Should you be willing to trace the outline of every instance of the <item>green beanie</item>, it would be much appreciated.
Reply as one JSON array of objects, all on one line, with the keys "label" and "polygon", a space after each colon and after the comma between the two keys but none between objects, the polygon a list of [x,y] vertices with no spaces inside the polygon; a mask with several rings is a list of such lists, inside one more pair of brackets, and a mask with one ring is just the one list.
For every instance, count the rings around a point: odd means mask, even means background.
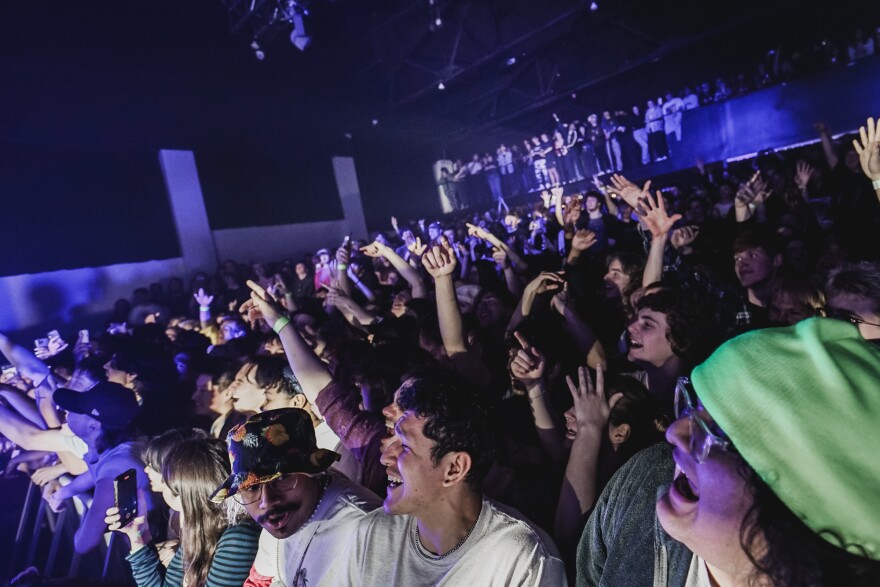
[{"label": "green beanie", "polygon": [[829,542],[852,553],[880,561],[880,347],[866,342],[852,324],[834,319],[813,318],[789,327],[753,331],[726,342],[705,362],[693,370],[692,385],[705,408],[731,440],[740,454],[791,511]]}]

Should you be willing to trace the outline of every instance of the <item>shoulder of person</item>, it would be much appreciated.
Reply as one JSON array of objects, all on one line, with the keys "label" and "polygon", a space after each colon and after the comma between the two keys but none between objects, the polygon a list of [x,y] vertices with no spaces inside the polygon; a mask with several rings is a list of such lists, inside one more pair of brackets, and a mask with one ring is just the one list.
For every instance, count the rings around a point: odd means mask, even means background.
[{"label": "shoulder of person", "polygon": [[519,544],[524,548],[532,550],[535,555],[559,558],[559,552],[552,538],[543,530],[532,522],[516,509],[484,497],[484,507],[490,507],[490,532],[495,539],[503,537]]}]

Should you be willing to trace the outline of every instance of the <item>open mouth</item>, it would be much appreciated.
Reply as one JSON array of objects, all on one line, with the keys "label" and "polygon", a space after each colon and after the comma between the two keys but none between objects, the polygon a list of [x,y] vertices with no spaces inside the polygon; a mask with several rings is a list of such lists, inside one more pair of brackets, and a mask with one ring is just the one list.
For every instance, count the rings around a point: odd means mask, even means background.
[{"label": "open mouth", "polygon": [[395,489],[403,484],[403,480],[399,477],[394,475],[388,474],[388,485],[389,489]]},{"label": "open mouth", "polygon": [[686,501],[695,502],[699,500],[699,492],[689,478],[685,475],[683,471],[679,471],[679,474],[674,478],[673,485],[675,489]]},{"label": "open mouth", "polygon": [[289,517],[290,512],[286,511],[284,512],[274,513],[266,516],[265,521],[269,526],[276,530],[283,528],[287,522]]},{"label": "open mouth", "polygon": [[643,348],[643,344],[631,339],[629,343],[629,348],[632,349],[639,349]]}]

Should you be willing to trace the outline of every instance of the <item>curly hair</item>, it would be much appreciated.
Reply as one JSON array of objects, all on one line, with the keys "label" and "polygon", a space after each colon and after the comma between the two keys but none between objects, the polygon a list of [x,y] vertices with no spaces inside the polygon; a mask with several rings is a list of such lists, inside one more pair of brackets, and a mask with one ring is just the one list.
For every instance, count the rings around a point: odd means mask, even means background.
[{"label": "curly hair", "polygon": [[704,305],[697,300],[678,291],[669,289],[663,289],[644,296],[638,300],[637,310],[648,309],[665,315],[667,323],[666,337],[670,344],[673,352],[680,357],[687,367],[692,367],[702,362],[715,350],[719,342],[715,325]]},{"label": "curly hair", "polygon": [[464,481],[473,489],[478,491],[494,459],[494,438],[489,421],[488,411],[481,397],[474,391],[468,389],[454,373],[442,370],[436,370],[411,377],[400,387],[397,403],[402,410],[412,412],[425,419],[423,430],[424,436],[434,441],[435,445],[431,451],[432,462],[437,465],[444,456],[451,452],[467,452],[473,464]]},{"label": "curly hair", "polygon": [[[750,581],[754,583],[763,576],[769,578],[774,585],[790,587],[812,587],[822,585],[845,585],[849,587],[866,587],[880,585],[880,562],[867,558],[867,553],[859,545],[845,545],[838,535],[832,531],[814,532],[774,494],[770,488],[745,461],[741,460],[740,471],[753,498],[753,503],[743,519],[740,530],[740,544],[756,569]],[[839,547],[834,544],[846,546],[850,551]]]}]

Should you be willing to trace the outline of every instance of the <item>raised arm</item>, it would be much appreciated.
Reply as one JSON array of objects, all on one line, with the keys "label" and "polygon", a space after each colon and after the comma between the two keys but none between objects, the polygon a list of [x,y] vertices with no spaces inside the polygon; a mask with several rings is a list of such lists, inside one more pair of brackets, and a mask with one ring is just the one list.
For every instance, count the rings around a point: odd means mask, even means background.
[{"label": "raised arm", "polygon": [[515,250],[510,247],[503,241],[490,232],[478,226],[468,223],[467,225],[469,234],[486,241],[493,247],[504,252],[512,265],[517,271],[523,271],[527,269],[527,264],[519,255]]},{"label": "raised arm", "polygon": [[651,245],[643,274],[642,285],[644,287],[661,280],[663,269],[663,257],[670,231],[676,221],[682,218],[681,214],[676,214],[671,217],[667,213],[661,192],[657,191],[656,200],[648,194],[642,200],[642,210],[639,215],[652,236]]},{"label": "raised arm", "polygon": [[866,126],[860,127],[859,131],[860,137],[852,142],[860,158],[860,163],[863,171],[867,178],[872,181],[872,185],[880,202],[880,119],[875,123],[874,119],[871,117],[867,119]]},{"label": "raised arm", "polygon": [[438,315],[442,340],[448,356],[466,352],[467,348],[463,332],[462,319],[455,293],[453,274],[457,264],[457,260],[451,247],[447,244],[443,246],[435,246],[423,254],[422,261],[425,268],[435,281],[435,289]]},{"label": "raised arm", "polygon": [[744,222],[750,219],[753,215],[758,206],[764,203],[771,194],[768,184],[761,176],[760,171],[757,171],[749,180],[741,185],[735,197],[734,206],[736,222]]},{"label": "raised arm", "polygon": [[38,385],[49,375],[50,371],[48,367],[41,361],[29,350],[16,344],[7,337],[4,333],[0,333],[0,351],[14,367],[15,366],[20,374],[30,379],[34,385]]},{"label": "raised arm", "polygon": [[332,378],[327,368],[303,339],[284,314],[280,304],[257,283],[248,279],[247,284],[251,291],[251,298],[241,306],[240,311],[245,312],[252,324],[261,318],[278,334],[289,363],[309,402],[314,406],[318,393],[331,382]]},{"label": "raised arm", "polygon": [[[588,513],[596,502],[598,495],[597,486],[598,458],[603,436],[606,432],[610,411],[623,394],[616,394],[606,401],[604,385],[604,370],[600,367],[596,369],[596,382],[594,387],[586,368],[579,368],[579,382],[576,386],[570,377],[566,378],[574,403],[572,410],[566,416],[566,425],[575,429],[575,438],[571,449],[557,508],[555,524],[555,538],[564,550],[579,539]],[[573,412],[575,421],[570,423],[568,415]]]},{"label": "raised arm", "polygon": [[360,250],[370,257],[385,257],[397,271],[411,286],[413,298],[423,298],[427,297],[427,293],[424,282],[416,269],[415,269],[395,252],[393,249],[377,241],[375,241]]},{"label": "raised arm", "polygon": [[547,395],[547,386],[544,377],[546,360],[542,353],[530,344],[518,331],[514,334],[521,347],[511,363],[511,371],[514,377],[525,386],[538,436],[545,450],[552,460],[559,462],[565,459],[566,451],[563,443],[564,429]]},{"label": "raised arm", "polygon": [[814,126],[818,132],[826,161],[830,169],[834,169],[838,165],[839,160],[828,126],[823,122],[817,122]]},{"label": "raised arm", "polygon": [[556,294],[551,301],[551,307],[563,317],[566,330],[573,338],[586,362],[589,367],[595,368],[599,365],[606,365],[606,356],[604,347],[592,331],[575,310],[574,305],[567,288]]}]

